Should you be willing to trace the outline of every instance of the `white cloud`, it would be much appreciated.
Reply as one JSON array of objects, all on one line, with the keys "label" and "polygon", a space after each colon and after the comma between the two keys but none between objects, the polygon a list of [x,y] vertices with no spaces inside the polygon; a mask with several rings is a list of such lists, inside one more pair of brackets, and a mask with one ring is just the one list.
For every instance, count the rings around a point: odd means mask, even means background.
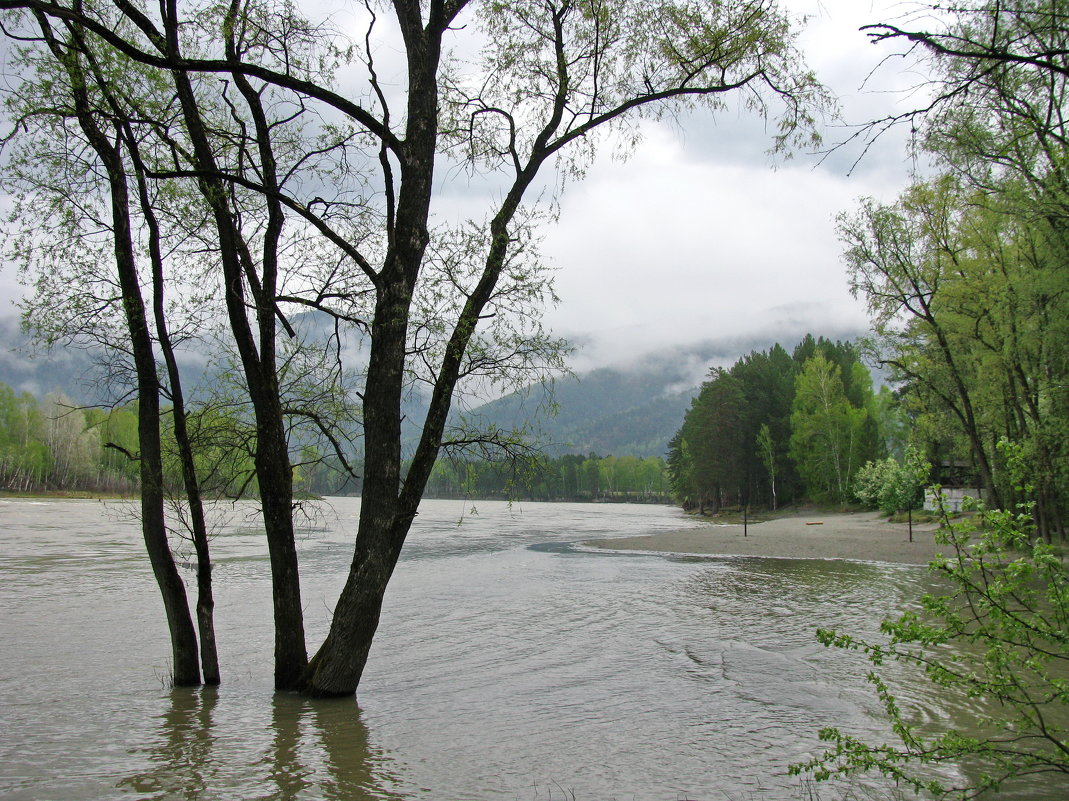
[{"label": "white cloud", "polygon": [[[804,154],[773,171],[765,154],[771,139],[760,120],[726,110],[715,119],[691,117],[680,130],[653,122],[645,126],[646,138],[627,163],[613,162],[608,146],[583,181],[569,187],[561,201],[561,221],[547,231],[545,250],[559,269],[558,290],[563,302],[546,317],[556,331],[583,345],[582,364],[617,361],[656,349],[714,339],[750,340],[764,336],[790,338],[805,331],[834,333],[866,328],[862,304],[849,296],[834,230],[834,214],[852,207],[857,197],[872,194],[889,201],[905,184],[910,169],[901,138],[885,138],[847,177],[858,150],[846,150],[821,162]],[[810,16],[800,43],[812,68],[842,98],[847,119],[855,121],[883,115],[903,101],[897,91],[916,81],[890,63],[871,80],[868,76],[886,54],[856,30],[861,24],[892,19],[914,4],[886,0],[786,0],[791,12]],[[444,219],[469,212],[478,217],[486,196],[495,194],[494,182],[445,171],[438,176],[443,192],[436,207]],[[0,271],[0,305],[17,291],[10,266]],[[397,55],[386,49],[378,57],[385,66]],[[827,138],[834,142],[844,131],[831,130]]]},{"label": "white cloud", "polygon": [[[862,303],[850,296],[835,230],[835,215],[853,208],[858,197],[870,195],[889,201],[904,187],[913,166],[905,152],[903,133],[896,131],[877,142],[857,166],[860,147],[847,147],[822,161],[816,154],[801,154],[773,171],[766,153],[771,139],[760,120],[723,112],[718,119],[691,118],[680,132],[665,125],[645,125],[646,138],[626,164],[600,158],[582,183],[569,188],[562,200],[560,223],[547,233],[546,250],[560,269],[558,283],[561,305],[546,316],[556,331],[582,344],[577,364],[617,362],[658,349],[706,340],[752,341],[782,337],[786,345],[806,331],[835,335],[866,330],[867,320]],[[842,101],[844,117],[851,123],[886,115],[910,101],[901,92],[917,80],[916,75],[903,75],[895,63],[876,69],[886,55],[857,30],[863,24],[896,18],[910,4],[856,0],[789,0],[791,11],[810,16],[801,44],[811,65]],[[832,127],[825,136],[830,144],[846,137],[850,129]]]},{"label": "white cloud", "polygon": [[852,206],[859,195],[873,194],[889,199],[899,187],[894,175],[871,171],[864,180],[794,163],[774,171],[763,166],[692,159],[683,144],[670,142],[658,131],[628,164],[599,163],[584,183],[570,189],[563,199],[561,221],[547,235],[546,250],[560,269],[557,288],[563,303],[547,316],[554,328],[564,335],[592,338],[598,352],[611,359],[690,341],[756,336],[769,331],[775,336],[866,328],[863,306],[849,295],[835,231],[835,214]]}]

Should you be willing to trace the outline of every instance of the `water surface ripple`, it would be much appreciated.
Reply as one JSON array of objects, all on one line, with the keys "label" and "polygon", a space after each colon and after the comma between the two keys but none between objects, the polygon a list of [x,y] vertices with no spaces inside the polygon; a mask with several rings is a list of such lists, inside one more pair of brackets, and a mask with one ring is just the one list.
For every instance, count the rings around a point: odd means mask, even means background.
[{"label": "water surface ripple", "polygon": [[[627,536],[696,525],[672,507],[425,501],[388,594],[381,625],[358,700],[315,702],[271,691],[271,622],[266,549],[250,507],[221,506],[216,512],[217,618],[224,682],[218,690],[171,690],[167,682],[168,646],[162,611],[129,504],[82,501],[0,501],[0,591],[5,649],[0,687],[0,796],[10,800],[123,799],[562,799],[800,799],[803,790],[784,768],[819,749],[815,732],[826,724],[881,738],[884,728],[858,656],[825,650],[813,640],[817,625],[871,635],[882,618],[932,586],[924,568],[859,562],[693,558],[595,553],[573,545],[587,539]],[[310,643],[323,637],[349,561],[359,500],[333,499],[312,515],[300,538],[302,586]],[[902,696],[936,725],[960,713],[923,683],[903,676]],[[1058,790],[1032,786],[1017,798],[1061,798]],[[855,797],[850,788],[820,787],[820,799]],[[188,546],[178,543],[179,558],[190,559]]]}]

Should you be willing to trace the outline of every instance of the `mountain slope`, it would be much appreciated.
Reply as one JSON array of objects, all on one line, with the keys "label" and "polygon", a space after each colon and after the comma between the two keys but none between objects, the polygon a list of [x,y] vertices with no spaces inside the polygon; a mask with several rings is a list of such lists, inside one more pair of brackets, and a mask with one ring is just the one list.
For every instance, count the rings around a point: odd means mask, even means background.
[{"label": "mountain slope", "polygon": [[[632,365],[599,368],[577,376],[557,380],[550,397],[557,413],[547,414],[548,397],[539,386],[476,407],[470,414],[482,425],[491,424],[505,430],[526,429],[551,456],[566,453],[648,457],[664,456],[669,441],[682,424],[683,417],[711,365],[730,365],[744,353],[769,347],[771,343],[752,339],[701,343],[645,356]],[[106,394],[100,380],[85,382],[92,372],[92,357],[85,351],[58,351],[44,359],[27,360],[23,354],[28,344],[14,321],[0,319],[0,376],[0,381],[18,390],[40,395],[58,389],[79,403],[100,403]],[[425,400],[414,395],[406,409],[406,441],[409,451],[418,437],[418,422],[423,416]],[[200,369],[193,366],[190,387],[205,379]],[[314,334],[316,320],[304,320]]]},{"label": "mountain slope", "polygon": [[668,442],[679,427],[697,388],[679,389],[682,376],[676,365],[630,368],[601,368],[581,376],[557,381],[552,394],[557,413],[550,415],[543,410],[545,403],[539,390],[507,396],[478,408],[475,412],[481,420],[505,428],[531,426],[540,442],[551,455],[570,453],[647,457],[664,455]]}]

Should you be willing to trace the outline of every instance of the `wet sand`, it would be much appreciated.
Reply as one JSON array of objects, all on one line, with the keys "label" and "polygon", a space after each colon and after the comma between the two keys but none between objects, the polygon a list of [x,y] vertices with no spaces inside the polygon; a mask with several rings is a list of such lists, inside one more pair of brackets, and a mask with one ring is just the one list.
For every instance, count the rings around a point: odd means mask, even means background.
[{"label": "wet sand", "polygon": [[913,524],[913,542],[909,542],[908,524],[888,522],[876,512],[848,513],[814,513],[779,518],[749,525],[745,537],[743,525],[719,525],[712,523],[701,527],[660,533],[654,535],[590,541],[586,545],[611,550],[632,550],[680,554],[864,560],[925,565],[944,547],[936,545],[933,534],[937,526],[933,523]]}]

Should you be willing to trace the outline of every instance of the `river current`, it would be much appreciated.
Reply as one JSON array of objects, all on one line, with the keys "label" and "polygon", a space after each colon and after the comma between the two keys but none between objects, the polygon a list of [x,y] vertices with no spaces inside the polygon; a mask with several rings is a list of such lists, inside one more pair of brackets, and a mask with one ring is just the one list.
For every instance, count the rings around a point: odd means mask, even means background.
[{"label": "river current", "polygon": [[[250,507],[218,506],[214,541],[216,619],[224,684],[216,690],[174,690],[168,686],[169,649],[162,609],[130,506],[124,502],[0,500],[0,609],[4,649],[0,679],[0,797],[14,801],[110,799],[431,799],[435,801],[625,801],[887,798],[894,790],[881,784],[804,786],[785,767],[820,751],[817,731],[828,724],[881,741],[890,739],[860,656],[822,648],[813,637],[818,625],[872,635],[879,622],[933,586],[923,567],[849,561],[687,557],[599,552],[581,546],[582,541],[702,525],[672,508],[654,506],[425,501],[386,599],[382,622],[357,699],[314,701],[272,692],[270,597],[266,546]],[[338,498],[312,509],[300,535],[302,589],[311,651],[324,634],[349,562],[359,499]],[[900,676],[899,692],[935,725],[960,715],[917,676]],[[1018,798],[1062,798],[1057,789],[1031,787]]]}]

